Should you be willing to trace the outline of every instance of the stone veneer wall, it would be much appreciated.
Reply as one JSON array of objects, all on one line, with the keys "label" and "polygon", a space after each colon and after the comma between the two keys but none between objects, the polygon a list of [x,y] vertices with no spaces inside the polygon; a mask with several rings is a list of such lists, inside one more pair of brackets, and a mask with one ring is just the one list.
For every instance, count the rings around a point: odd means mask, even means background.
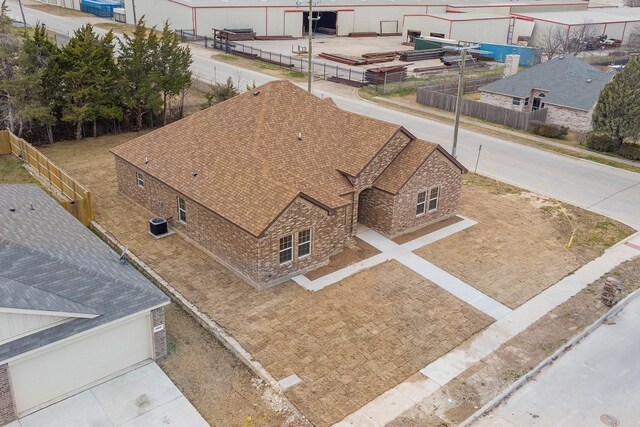
[{"label": "stone veneer wall", "polygon": [[522,99],[520,105],[513,105],[512,101],[513,97],[491,93],[485,92],[481,92],[480,102],[486,103],[492,105],[500,107],[517,111],[523,111],[524,102]]},{"label": "stone veneer wall", "polygon": [[[165,357],[167,354],[167,344],[166,329],[164,311],[164,307],[160,307],[151,311],[152,324],[153,350],[153,359],[156,360]],[[160,331],[154,332],[154,328],[161,326],[163,327]]]},{"label": "stone veneer wall", "polygon": [[[416,229],[420,227],[455,214],[459,203],[462,185],[462,172],[444,155],[440,151],[435,150],[398,193],[394,198],[394,206],[392,227],[389,236],[396,236]],[[421,192],[440,185],[439,206],[434,212],[428,212],[416,218],[417,195]]]},{"label": "stone veneer wall", "polygon": [[17,419],[17,413],[10,380],[9,376],[8,365],[4,364],[0,366],[0,426],[7,424]]},{"label": "stone veneer wall", "polygon": [[592,119],[593,109],[589,111],[580,110],[564,107],[546,104],[547,111],[546,122],[562,126],[567,126],[569,129],[582,132],[589,132],[592,128]]},{"label": "stone veneer wall", "polygon": [[[273,223],[262,238],[256,237],[185,196],[187,224],[177,221],[177,205],[176,198],[180,193],[151,176],[144,173],[145,185],[143,189],[136,185],[135,172],[139,169],[116,156],[116,170],[119,190],[126,195],[149,210],[154,214],[168,218],[171,225],[213,254],[251,284],[259,288],[277,283],[303,270],[326,263],[329,257],[343,248],[345,237],[345,209],[340,209],[338,213],[330,216],[327,211],[299,198]],[[294,234],[294,261],[284,266],[279,265],[278,252],[279,238],[287,234]],[[308,228],[312,228],[312,254],[300,260],[296,256],[297,232]]]}]

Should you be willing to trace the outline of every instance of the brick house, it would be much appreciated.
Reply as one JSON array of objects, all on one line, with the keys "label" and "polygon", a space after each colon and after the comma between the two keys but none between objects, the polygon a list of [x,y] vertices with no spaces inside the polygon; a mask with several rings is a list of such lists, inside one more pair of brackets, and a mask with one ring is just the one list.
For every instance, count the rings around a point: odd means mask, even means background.
[{"label": "brick house", "polygon": [[584,132],[590,131],[592,127],[592,116],[601,91],[604,87],[613,77],[613,73],[602,72],[573,56],[568,55],[558,57],[483,86],[479,88],[481,95],[480,101],[492,105],[523,112],[534,111],[543,108],[547,109],[545,122],[565,126],[573,130]]},{"label": "brick house", "polygon": [[439,145],[417,139],[403,127],[340,110],[330,99],[321,100],[287,81],[274,81],[114,148],[119,191],[158,215],[166,217],[175,229],[205,249],[251,284],[259,288],[274,284],[327,263],[329,257],[343,250],[345,243],[355,234],[358,221],[388,236],[396,236],[454,215],[459,200],[462,174],[467,170]]}]

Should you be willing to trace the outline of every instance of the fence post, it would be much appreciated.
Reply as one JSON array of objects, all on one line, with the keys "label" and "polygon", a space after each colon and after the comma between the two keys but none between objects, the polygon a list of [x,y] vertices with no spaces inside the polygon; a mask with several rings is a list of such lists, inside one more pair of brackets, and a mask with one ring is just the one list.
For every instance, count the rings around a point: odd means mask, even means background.
[{"label": "fence post", "polygon": [[326,80],[326,63],[327,62],[323,63],[323,79]]},{"label": "fence post", "polygon": [[383,88],[383,94],[386,94],[386,84],[387,78],[387,74],[385,71],[384,75]]}]

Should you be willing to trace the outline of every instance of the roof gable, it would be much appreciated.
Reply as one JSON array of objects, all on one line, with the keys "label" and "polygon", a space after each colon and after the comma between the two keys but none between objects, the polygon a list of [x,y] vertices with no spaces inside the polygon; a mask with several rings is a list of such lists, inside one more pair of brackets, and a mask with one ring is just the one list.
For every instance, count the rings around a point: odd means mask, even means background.
[{"label": "roof gable", "polygon": [[351,202],[340,196],[352,191],[352,186],[343,174],[355,177],[401,127],[341,110],[332,102],[320,99],[287,81],[274,81],[128,142],[111,150],[114,154],[169,185],[181,193],[256,236],[260,236],[272,221],[297,197],[302,195],[329,209],[335,209]]},{"label": "roof gable", "polygon": [[554,58],[550,60],[496,81],[480,87],[480,91],[496,93],[514,97],[523,98],[529,96],[532,89],[538,89],[548,91],[545,98],[545,103],[585,110],[590,110],[596,103],[602,89],[613,77],[612,73],[601,72],[585,62],[569,55]]}]

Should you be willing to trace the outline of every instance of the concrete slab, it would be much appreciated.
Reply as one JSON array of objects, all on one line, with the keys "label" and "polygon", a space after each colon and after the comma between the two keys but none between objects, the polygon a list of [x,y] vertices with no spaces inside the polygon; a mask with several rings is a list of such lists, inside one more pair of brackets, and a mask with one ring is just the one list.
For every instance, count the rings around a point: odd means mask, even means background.
[{"label": "concrete slab", "polygon": [[439,384],[423,375],[422,373],[418,372],[410,377],[402,383],[394,388],[403,394],[416,403],[417,403],[437,390],[440,386]]},{"label": "concrete slab", "polygon": [[11,427],[152,427],[163,425],[181,427],[204,427],[209,425],[155,363],[150,363],[27,416],[9,425]]},{"label": "concrete slab", "polygon": [[113,425],[103,409],[94,397],[90,390],[88,390],[53,405],[22,418],[19,421],[22,427],[66,427],[70,426],[79,427],[112,427]]},{"label": "concrete slab", "polygon": [[302,380],[295,374],[293,374],[289,376],[282,379],[278,381],[279,384],[283,390],[286,390],[298,384],[302,383]]},{"label": "concrete slab", "polygon": [[114,425],[121,425],[128,421],[165,404],[182,396],[182,394],[171,381],[162,371],[154,362],[90,389],[91,391]]},{"label": "concrete slab", "polygon": [[123,427],[138,427],[161,426],[186,427],[208,427],[209,425],[193,408],[189,401],[183,396],[174,400],[142,415],[133,419],[126,423],[121,425]]}]

